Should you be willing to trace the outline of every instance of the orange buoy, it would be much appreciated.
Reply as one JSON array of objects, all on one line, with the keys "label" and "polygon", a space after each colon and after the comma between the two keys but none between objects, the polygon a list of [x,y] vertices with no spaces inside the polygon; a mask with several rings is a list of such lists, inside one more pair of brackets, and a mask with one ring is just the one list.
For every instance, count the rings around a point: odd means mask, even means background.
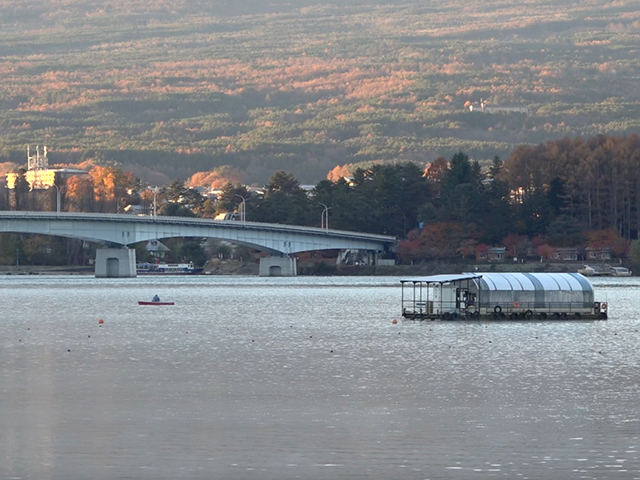
[{"label": "orange buoy", "polygon": [[393,319],[392,322],[392,324],[397,324],[398,323],[397,319]]},{"label": "orange buoy", "polygon": [[103,324],[104,322],[104,320],[103,319],[99,319],[98,322],[99,324]]}]

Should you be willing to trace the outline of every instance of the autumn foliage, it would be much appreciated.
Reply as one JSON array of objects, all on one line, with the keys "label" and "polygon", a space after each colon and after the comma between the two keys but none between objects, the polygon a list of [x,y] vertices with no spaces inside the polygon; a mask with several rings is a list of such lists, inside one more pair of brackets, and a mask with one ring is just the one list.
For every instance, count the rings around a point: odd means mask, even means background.
[{"label": "autumn foliage", "polygon": [[[217,172],[225,164],[243,174],[200,175],[189,184],[219,185],[227,181],[265,184],[274,171],[288,170],[305,184],[341,177],[377,163],[414,162],[422,167],[440,157],[447,158],[461,150],[486,165],[496,155],[506,159],[519,145],[536,145],[565,136],[587,138],[600,134],[626,136],[640,131],[638,83],[640,64],[635,47],[640,41],[637,2],[547,2],[540,0],[512,3],[489,0],[480,3],[452,0],[377,2],[262,1],[106,0],[102,1],[0,0],[0,164],[23,165],[25,144],[47,144],[55,154],[55,163],[78,164],[97,154],[148,181],[187,179],[200,172]],[[595,228],[601,228],[604,206],[595,210]]]}]

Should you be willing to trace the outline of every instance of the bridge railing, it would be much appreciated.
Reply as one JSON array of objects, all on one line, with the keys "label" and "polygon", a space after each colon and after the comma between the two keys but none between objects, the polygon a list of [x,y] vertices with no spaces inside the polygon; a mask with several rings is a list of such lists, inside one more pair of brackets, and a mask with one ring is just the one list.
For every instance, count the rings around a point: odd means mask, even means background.
[{"label": "bridge railing", "polygon": [[215,220],[211,219],[163,216],[139,216],[127,214],[94,213],[76,212],[47,212],[25,211],[0,211],[0,219],[13,219],[72,220],[103,221],[134,223],[169,224],[174,225],[243,229],[250,229],[271,230],[281,232],[286,231],[298,233],[309,233],[314,235],[337,236],[357,239],[378,241],[395,245],[397,239],[391,236],[340,230],[327,230],[322,228],[257,222]]}]

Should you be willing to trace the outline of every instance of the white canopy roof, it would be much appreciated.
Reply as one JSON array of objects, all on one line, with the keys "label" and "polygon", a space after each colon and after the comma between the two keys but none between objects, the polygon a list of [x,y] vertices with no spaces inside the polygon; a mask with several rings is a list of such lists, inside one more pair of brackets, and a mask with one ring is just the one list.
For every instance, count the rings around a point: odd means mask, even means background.
[{"label": "white canopy roof", "polygon": [[492,273],[483,273],[482,278],[478,283],[482,290],[499,291],[534,291],[538,290],[551,291],[592,291],[593,287],[587,278],[580,274],[576,273]]},{"label": "white canopy roof", "polygon": [[493,272],[487,273],[482,273],[443,274],[421,277],[402,279],[401,283],[425,283],[430,284],[434,283],[441,284],[470,280],[474,280],[480,290],[491,291],[593,291],[593,287],[587,278],[577,273],[497,273]]}]

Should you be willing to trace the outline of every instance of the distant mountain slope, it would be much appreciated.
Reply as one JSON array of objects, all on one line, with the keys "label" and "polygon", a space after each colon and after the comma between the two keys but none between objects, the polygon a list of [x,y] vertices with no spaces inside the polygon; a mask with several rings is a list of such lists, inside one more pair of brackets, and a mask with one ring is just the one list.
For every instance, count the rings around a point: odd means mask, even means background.
[{"label": "distant mountain slope", "polygon": [[290,170],[303,183],[316,183],[337,165],[406,160],[424,162],[462,150],[475,159],[506,158],[518,144],[543,142],[565,136],[622,135],[640,131],[640,14],[635,1],[558,2],[535,0],[519,2],[443,0],[391,3],[367,1],[322,2],[306,1],[94,1],[0,0],[0,161],[24,162],[25,144],[48,144],[53,162],[77,162],[87,158],[115,160],[138,171],[154,171],[181,178],[225,164],[245,170],[249,182],[264,182],[278,169]]}]

